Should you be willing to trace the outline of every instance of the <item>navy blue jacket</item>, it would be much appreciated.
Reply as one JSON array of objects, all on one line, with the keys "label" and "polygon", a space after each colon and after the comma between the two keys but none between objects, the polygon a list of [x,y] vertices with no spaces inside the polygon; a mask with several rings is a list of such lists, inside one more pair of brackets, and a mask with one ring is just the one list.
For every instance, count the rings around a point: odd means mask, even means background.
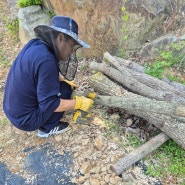
[{"label": "navy blue jacket", "polygon": [[13,63],[10,69],[7,79],[5,89],[3,104],[3,108],[6,115],[11,122],[17,127],[25,131],[28,125],[37,124],[39,128],[53,113],[55,109],[59,106],[60,102],[60,97],[58,96],[60,89],[59,75],[58,62],[47,46],[44,42],[38,39],[33,39],[26,44]]}]

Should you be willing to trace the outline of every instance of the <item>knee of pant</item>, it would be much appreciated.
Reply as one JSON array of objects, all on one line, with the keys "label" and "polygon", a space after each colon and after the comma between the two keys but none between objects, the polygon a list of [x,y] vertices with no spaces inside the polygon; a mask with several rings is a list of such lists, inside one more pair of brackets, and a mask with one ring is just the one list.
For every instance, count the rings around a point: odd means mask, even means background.
[{"label": "knee of pant", "polygon": [[61,96],[60,97],[64,99],[70,99],[71,98],[72,90],[70,85],[65,82],[61,81],[60,84],[60,90]]}]

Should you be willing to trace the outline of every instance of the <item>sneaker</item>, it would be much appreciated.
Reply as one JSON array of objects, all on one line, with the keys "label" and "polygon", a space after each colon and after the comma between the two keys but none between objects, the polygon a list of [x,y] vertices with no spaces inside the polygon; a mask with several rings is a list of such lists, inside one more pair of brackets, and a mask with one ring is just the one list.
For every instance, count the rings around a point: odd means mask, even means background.
[{"label": "sneaker", "polygon": [[59,124],[47,133],[48,132],[44,132],[40,130],[38,130],[38,136],[41,137],[49,137],[53,135],[63,133],[67,131],[68,129],[69,131],[69,126],[68,128],[69,124],[66,122],[59,122]]}]

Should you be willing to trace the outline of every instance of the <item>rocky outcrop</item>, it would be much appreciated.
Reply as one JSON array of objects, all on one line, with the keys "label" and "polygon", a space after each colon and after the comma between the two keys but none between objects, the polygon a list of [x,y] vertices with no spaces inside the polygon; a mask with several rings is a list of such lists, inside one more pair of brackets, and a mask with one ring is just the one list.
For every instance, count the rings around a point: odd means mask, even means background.
[{"label": "rocky outcrop", "polygon": [[[177,36],[173,35],[169,34],[171,35],[166,35],[158,38],[144,46],[143,47],[140,52],[141,56],[144,61],[151,61],[152,59],[160,56],[160,52],[158,51],[167,50],[168,50],[172,43],[180,43],[185,42],[185,35],[179,36],[181,37],[175,37]],[[184,53],[184,50],[182,50],[178,52],[180,53]]]},{"label": "rocky outcrop", "polygon": [[[185,2],[181,0],[177,2],[172,0],[167,1],[165,0],[127,0],[125,5],[123,5],[123,0],[111,1],[89,1],[85,0],[81,1],[73,0],[69,1],[61,0],[44,0],[45,4],[49,4],[48,8],[53,10],[57,15],[65,15],[73,17],[78,23],[80,29],[79,36],[91,45],[91,50],[84,50],[84,53],[89,56],[97,56],[102,55],[103,51],[108,51],[113,54],[117,54],[121,47],[128,50],[126,51],[137,51],[141,49],[144,44],[152,41],[168,33],[174,32],[177,33],[177,30],[182,32],[185,25],[184,17]],[[123,14],[121,10],[122,5],[125,6],[128,14],[129,14],[129,18],[127,22],[123,20]],[[123,42],[123,36],[126,34],[128,38]],[[126,33],[122,32],[125,27],[126,29]]]},{"label": "rocky outcrop", "polygon": [[[69,16],[75,19],[79,26],[79,37],[81,38],[91,45],[91,50],[84,50],[83,53],[87,56],[96,56],[101,55],[106,50],[111,51],[115,53],[118,49],[120,47],[122,23],[122,16],[121,9],[123,1],[122,0],[112,1],[103,0],[101,1],[91,1],[84,0],[80,1],[74,0],[70,1],[60,0],[61,1],[55,0],[50,1],[54,11],[58,15],[64,15]],[[48,0],[44,1],[48,3]]]},{"label": "rocky outcrop", "polygon": [[49,25],[50,19],[50,17],[43,11],[39,5],[34,5],[32,6],[31,6],[19,9],[18,15],[19,21],[19,35],[21,42],[25,44],[26,42],[30,40],[30,39],[35,37],[33,29],[35,29],[33,28],[39,24],[44,24]]},{"label": "rocky outcrop", "polygon": [[[107,1],[103,0],[101,1],[81,0],[83,1],[73,0],[69,1],[63,0],[44,0],[44,7],[52,11],[57,15],[64,15],[69,16],[75,19],[79,26],[79,37],[91,45],[91,49],[84,49],[81,54],[86,57],[96,57],[101,56],[106,51],[110,52],[111,54],[118,55],[125,49],[128,53],[140,51],[143,47],[146,52],[146,48],[145,46],[157,39],[164,36],[173,35],[174,38],[184,34],[185,26],[184,14],[185,8],[185,2],[181,0],[177,1],[169,0],[127,0],[125,5],[122,0],[112,1]],[[33,27],[38,24],[49,24],[49,16],[43,12],[45,11],[39,7],[41,6],[32,6],[25,8],[19,10],[20,28],[20,35],[21,41],[25,43],[28,40],[33,37]],[[123,5],[126,9],[126,12],[129,16],[128,20],[124,22],[122,9]],[[124,36],[126,36],[127,40],[123,40]]]}]

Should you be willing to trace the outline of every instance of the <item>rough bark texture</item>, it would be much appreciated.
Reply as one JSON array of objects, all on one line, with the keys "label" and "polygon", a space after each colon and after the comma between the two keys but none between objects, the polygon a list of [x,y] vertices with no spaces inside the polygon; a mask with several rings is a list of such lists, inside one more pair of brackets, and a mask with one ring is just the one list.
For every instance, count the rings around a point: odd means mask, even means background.
[{"label": "rough bark texture", "polygon": [[[138,66],[131,62],[132,66],[137,66],[131,68],[128,61],[126,65],[120,65],[118,60],[107,53],[105,53],[104,58],[111,66],[107,64],[103,63],[96,63],[94,62],[90,64],[91,69],[96,70],[100,72],[92,76],[90,80],[91,84],[97,92],[103,95],[110,95],[108,96],[104,96],[98,95],[95,102],[109,107],[116,107],[121,108],[125,110],[129,113],[141,117],[154,125],[160,129],[177,143],[185,149],[185,105],[184,92],[183,88],[178,89],[168,83],[164,81],[159,80],[149,76],[141,72],[142,67],[137,70]],[[137,75],[133,75],[133,73],[139,73],[144,76],[143,80],[138,80]],[[183,87],[181,84],[179,87]],[[147,77],[147,84],[146,82]],[[156,85],[149,85],[154,84]]]},{"label": "rough bark texture", "polygon": [[181,91],[172,86],[171,86],[163,81],[160,80],[150,76],[143,73],[139,74],[139,72],[134,71],[130,69],[123,65],[120,65],[116,59],[114,57],[107,53],[104,54],[104,60],[105,58],[107,63],[107,60],[110,64],[117,68],[117,69],[107,65],[108,64],[102,63],[100,64],[95,62],[91,63],[90,67],[95,70],[97,70],[105,74],[118,82],[132,91],[143,96],[156,99],[157,100],[170,101],[184,103],[185,105],[185,91]]},{"label": "rough bark texture", "polygon": [[[158,106],[157,104],[157,100],[152,106],[152,104],[148,104],[148,102],[142,102],[143,97],[137,98],[131,98],[107,96],[98,96],[97,100],[96,98],[96,103],[110,107],[114,107],[121,108],[125,110],[130,113],[143,118],[151,123],[164,132],[181,146],[185,149],[185,123],[181,121],[181,116],[179,117],[174,118],[173,115],[176,116],[174,114],[173,107],[168,113],[168,107],[167,103],[164,107],[162,105],[164,102],[161,105],[161,101]],[[169,114],[170,116],[170,111],[172,114],[170,117],[164,114]],[[161,110],[165,111],[161,113]]]}]

